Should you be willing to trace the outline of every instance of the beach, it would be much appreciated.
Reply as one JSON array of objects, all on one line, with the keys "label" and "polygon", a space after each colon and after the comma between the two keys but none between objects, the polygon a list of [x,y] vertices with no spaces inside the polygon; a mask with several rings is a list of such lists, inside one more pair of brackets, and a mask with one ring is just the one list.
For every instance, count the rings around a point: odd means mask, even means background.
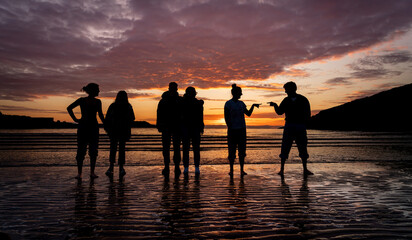
[{"label": "beach", "polygon": [[247,175],[241,178],[237,167],[233,178],[228,177],[228,165],[201,165],[201,176],[196,179],[192,165],[188,177],[181,176],[177,178],[172,173],[168,179],[160,174],[162,166],[126,166],[127,175],[119,181],[117,170],[112,181],[104,175],[106,167],[97,167],[97,173],[100,177],[94,180],[89,179],[86,166],[82,182],[75,179],[76,167],[63,166],[0,167],[0,232],[6,233],[13,239],[232,239],[236,238],[251,239],[412,239],[412,169],[410,164],[400,162],[376,163],[365,162],[347,163],[310,163],[309,168],[316,174],[305,178],[300,164],[290,163],[286,165],[284,179],[276,174],[279,169],[278,164],[246,164]]}]

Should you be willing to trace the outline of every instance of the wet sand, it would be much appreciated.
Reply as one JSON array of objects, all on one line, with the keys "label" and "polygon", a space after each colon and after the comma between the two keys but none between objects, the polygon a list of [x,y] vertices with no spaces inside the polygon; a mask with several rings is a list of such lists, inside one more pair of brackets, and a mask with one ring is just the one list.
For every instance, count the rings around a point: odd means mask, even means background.
[{"label": "wet sand", "polygon": [[412,168],[401,164],[386,165],[371,163],[321,163],[308,165],[315,175],[304,178],[301,173],[301,164],[287,164],[284,179],[277,175],[278,165],[266,164],[246,164],[247,176],[240,179],[237,168],[232,180],[228,175],[228,165],[213,165],[201,166],[201,177],[196,179],[192,167],[188,179],[182,175],[176,179],[172,172],[168,180],[161,175],[161,166],[126,167],[127,174],[121,182],[116,173],[112,182],[104,174],[105,168],[97,168],[98,179],[91,181],[87,175],[79,182],[73,178],[76,173],[75,167],[0,167],[0,232],[9,234],[12,239],[229,239],[237,238],[252,239],[412,239]]}]

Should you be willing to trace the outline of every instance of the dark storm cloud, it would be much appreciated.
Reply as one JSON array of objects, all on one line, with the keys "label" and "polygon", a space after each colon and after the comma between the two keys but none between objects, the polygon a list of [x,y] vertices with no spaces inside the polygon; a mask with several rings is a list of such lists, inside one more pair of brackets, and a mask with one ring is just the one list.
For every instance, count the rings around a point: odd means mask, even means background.
[{"label": "dark storm cloud", "polygon": [[[0,99],[24,100],[45,96],[67,94],[74,92],[89,82],[97,82],[102,87],[102,92],[133,88],[142,89],[165,87],[169,81],[176,81],[183,86],[191,84],[203,88],[221,86],[226,86],[228,81],[243,79],[265,79],[272,74],[282,72],[284,68],[301,62],[321,59],[365,48],[386,40],[409,29],[412,19],[412,4],[408,1],[356,1],[331,1],[327,0],[309,1],[298,0],[292,1],[221,1],[213,0],[185,1],[181,0],[153,1],[87,1],[79,0],[63,1],[3,0],[0,4]],[[384,63],[409,61],[410,55],[405,54],[381,59]],[[359,77],[376,74],[359,70]]]}]

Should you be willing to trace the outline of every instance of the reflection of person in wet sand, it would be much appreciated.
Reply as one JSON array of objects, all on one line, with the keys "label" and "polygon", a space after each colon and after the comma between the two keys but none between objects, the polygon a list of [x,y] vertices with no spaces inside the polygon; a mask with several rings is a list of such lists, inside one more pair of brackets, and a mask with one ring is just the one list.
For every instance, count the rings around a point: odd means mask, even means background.
[{"label": "reflection of person in wet sand", "polygon": [[282,175],[281,180],[281,184],[280,188],[281,196],[281,201],[282,199],[281,206],[286,210],[284,211],[289,211],[291,208],[294,209],[294,214],[288,216],[288,220],[292,220],[294,226],[298,228],[301,234],[307,230],[306,226],[310,221],[308,220],[309,216],[309,212],[311,211],[310,205],[309,189],[307,180],[307,176],[303,178],[302,183],[298,195],[294,197],[291,193],[289,186],[286,182],[284,177]]},{"label": "reflection of person in wet sand", "polygon": [[281,160],[281,167],[279,175],[283,175],[285,162],[289,155],[293,142],[295,140],[299,151],[299,155],[302,160],[304,175],[312,175],[313,173],[307,169],[307,160],[309,156],[307,150],[307,141],[306,124],[311,116],[310,104],[307,98],[301,95],[296,93],[297,87],[294,82],[289,82],[284,85],[285,92],[289,95],[283,100],[279,106],[275,102],[270,102],[270,106],[273,106],[278,115],[286,114],[283,134],[281,152],[280,156]]},{"label": "reflection of person in wet sand", "polygon": [[130,140],[131,134],[131,125],[135,118],[132,106],[129,102],[127,94],[125,91],[119,91],[116,98],[114,103],[111,104],[107,112],[105,121],[104,126],[109,136],[110,140],[110,166],[106,173],[107,177],[113,177],[113,172],[115,160],[116,158],[117,146],[119,146],[119,154],[118,158],[119,172],[119,178],[121,178],[127,173],[124,169],[125,159],[125,149],[126,141]]},{"label": "reflection of person in wet sand", "polygon": [[120,180],[119,182],[110,181],[108,188],[108,197],[107,201],[109,201],[105,205],[106,208],[101,208],[102,212],[102,216],[103,215],[108,218],[114,217],[119,218],[120,216],[123,220],[129,213],[128,205],[128,195],[124,193],[127,192],[127,187],[124,181]]},{"label": "reflection of person in wet sand", "polygon": [[244,170],[244,161],[246,154],[246,124],[244,115],[251,116],[255,107],[259,108],[259,104],[253,104],[249,110],[247,108],[244,102],[239,100],[242,95],[242,89],[234,84],[233,83],[231,92],[233,96],[231,100],[227,101],[224,107],[224,112],[225,120],[228,130],[228,157],[230,165],[230,170],[229,175],[233,176],[233,169],[234,161],[236,157],[236,148],[238,148],[238,152],[240,167],[240,172],[242,176],[247,174]]},{"label": "reflection of person in wet sand", "polygon": [[203,209],[200,193],[200,183],[197,179],[192,183],[189,182],[189,178],[185,177],[182,183],[180,178],[174,178],[174,182],[171,183],[167,178],[164,178],[162,193],[160,201],[159,215],[163,224],[166,229],[162,229],[160,236],[166,239],[185,239],[192,236],[188,238],[196,238],[194,237],[204,233],[204,228],[203,224],[199,224],[198,220],[204,218]]},{"label": "reflection of person in wet sand", "polygon": [[76,237],[87,237],[92,238],[96,236],[94,229],[96,223],[96,219],[99,214],[99,211],[97,207],[97,197],[96,190],[94,184],[94,179],[91,179],[89,183],[89,188],[85,189],[81,181],[77,181],[77,184],[74,190],[75,198],[73,229]]},{"label": "reflection of person in wet sand", "polygon": [[[248,193],[246,189],[243,177],[240,177],[238,186],[236,186],[233,176],[229,180],[227,200],[225,200],[225,205],[227,204],[227,206],[222,206],[223,207],[228,207],[227,211],[224,211],[228,214],[223,219],[222,223],[226,225],[228,231],[241,231],[248,227],[252,225],[251,219],[248,215]],[[239,233],[233,236],[236,238],[248,238],[243,234],[249,234],[247,233]],[[224,220],[229,219],[229,222]]]},{"label": "reflection of person in wet sand", "polygon": [[[82,169],[83,163],[87,150],[87,145],[89,145],[90,167],[90,178],[97,178],[98,176],[94,173],[96,161],[98,154],[99,129],[96,114],[98,114],[101,121],[104,122],[104,117],[102,111],[102,104],[100,100],[95,98],[99,95],[99,87],[96,83],[91,83],[81,89],[89,95],[87,97],[83,97],[78,99],[67,107],[67,110],[73,121],[78,123],[77,140],[77,146],[78,146],[76,158],[77,162],[78,172],[77,179],[82,179]],[[73,112],[73,109],[78,106],[80,106],[81,112],[81,119],[78,119]]]}]

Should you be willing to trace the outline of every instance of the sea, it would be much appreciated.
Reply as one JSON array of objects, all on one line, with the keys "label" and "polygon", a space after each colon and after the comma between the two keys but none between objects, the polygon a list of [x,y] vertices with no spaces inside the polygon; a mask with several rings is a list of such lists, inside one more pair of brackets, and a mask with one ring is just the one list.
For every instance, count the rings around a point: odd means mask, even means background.
[{"label": "sea", "polygon": [[[309,163],[336,163],[369,162],[390,163],[395,161],[399,162],[412,163],[412,132],[377,132],[343,131],[308,130],[308,151],[310,156]],[[2,129],[0,133],[0,167],[55,166],[76,166],[76,129],[41,129],[9,130]],[[155,128],[134,128],[132,132],[132,136],[126,147],[126,165],[133,166],[144,166],[163,165],[161,134]],[[280,162],[279,157],[283,130],[276,128],[248,128],[247,133],[247,151],[246,164],[276,164]],[[227,164],[227,130],[223,128],[206,128],[201,140],[201,164],[213,165],[218,164]],[[104,130],[100,128],[99,154],[96,166],[107,166],[109,162],[109,139]],[[293,145],[288,162],[291,163],[300,163],[296,146]],[[193,156],[191,152],[190,164],[193,164]],[[88,157],[86,157],[85,165],[89,164]]]}]

